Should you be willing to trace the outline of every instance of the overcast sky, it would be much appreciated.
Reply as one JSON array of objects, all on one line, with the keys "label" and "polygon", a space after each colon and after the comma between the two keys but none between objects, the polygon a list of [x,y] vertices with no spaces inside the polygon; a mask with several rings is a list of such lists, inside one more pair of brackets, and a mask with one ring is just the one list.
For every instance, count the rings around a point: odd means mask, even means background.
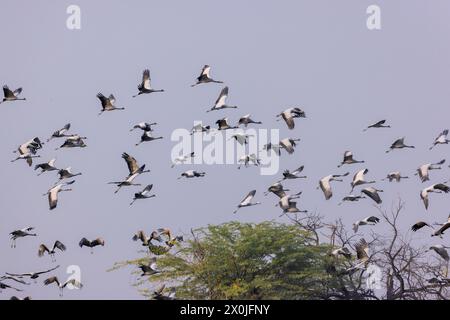
[{"label": "overcast sky", "polygon": [[[387,210],[400,196],[407,204],[400,221],[405,231],[417,220],[444,221],[448,215],[449,196],[432,195],[430,209],[425,211],[419,197],[420,190],[429,184],[448,180],[450,168],[431,172],[431,181],[423,184],[412,174],[423,163],[436,162],[449,155],[450,146],[439,146],[431,151],[427,150],[439,132],[449,127],[450,81],[450,3],[446,1],[365,1],[209,1],[35,1],[5,0],[0,3],[0,26],[4,33],[0,53],[0,82],[14,89],[21,86],[26,101],[1,104],[1,152],[0,273],[38,271],[55,265],[48,257],[38,258],[37,251],[40,242],[50,245],[57,239],[66,244],[69,250],[56,256],[61,268],[51,274],[66,280],[65,267],[79,264],[84,288],[65,292],[64,299],[141,299],[133,285],[136,278],[131,267],[114,272],[106,272],[115,262],[139,257],[140,245],[130,239],[136,231],[167,227],[178,233],[188,233],[190,228],[231,221],[259,222],[267,220],[287,221],[274,206],[276,197],[262,195],[269,185],[280,178],[282,169],[294,169],[304,164],[307,180],[285,182],[286,187],[303,192],[299,207],[321,213],[329,222],[341,217],[349,229],[354,220],[378,213],[370,200],[336,206],[350,190],[351,177],[360,168],[369,168],[368,180],[381,180],[390,171],[398,170],[412,178],[398,183],[379,182],[375,186],[384,190],[382,207]],[[280,137],[302,138],[293,155],[282,154],[280,172],[274,176],[261,176],[257,168],[237,169],[237,165],[171,167],[171,133],[178,128],[189,128],[199,119],[210,125],[226,115],[233,123],[247,113],[264,124],[257,128],[280,128]],[[55,151],[62,139],[45,144],[37,163],[56,157],[58,167],[72,166],[74,172],[82,172],[71,192],[61,193],[57,209],[49,212],[47,198],[41,196],[57,181],[55,172],[39,176],[22,161],[10,162],[18,145],[36,136],[44,140],[69,121],[73,132],[87,136],[87,148]],[[113,186],[106,183],[127,176],[126,166],[120,155],[126,151],[153,171],[138,178],[141,184],[153,183],[158,197],[128,205],[137,188],[125,188],[115,195]],[[214,83],[190,88],[205,63],[211,65],[211,75],[230,86],[229,104],[238,105],[238,109],[205,113],[215,100],[223,86]],[[4,290],[0,297],[7,300],[13,294],[41,299],[59,299],[57,288],[42,286],[45,276],[21,293]],[[128,131],[132,125],[141,121],[158,122],[155,133],[165,139],[134,146],[141,133]],[[325,202],[322,192],[316,189],[320,177],[349,170],[351,174],[343,183],[333,183],[334,197]],[[276,121],[275,115],[290,106],[300,106],[306,113],[308,119],[297,119],[295,130],[288,130],[284,123]],[[151,70],[153,86],[167,91],[131,99],[145,67]],[[97,116],[100,109],[97,92],[116,95],[118,105],[127,109]],[[366,7],[377,3],[381,8],[382,30],[371,31],[366,28]],[[9,231],[33,225],[39,237],[19,239],[15,249],[10,248]],[[81,30],[68,30],[66,9],[72,3],[81,7]],[[254,201],[263,201],[262,205],[243,209],[233,216],[234,208],[249,190],[258,189]],[[91,255],[88,248],[79,249],[78,242],[82,237],[93,239],[101,236],[107,244]],[[364,165],[337,168],[345,150],[353,150],[355,158],[366,160]],[[402,136],[417,148],[384,153],[391,143]],[[176,180],[180,173],[192,168],[208,173],[202,179]],[[365,125],[386,118],[393,128],[361,132]],[[414,235],[418,243],[448,243],[448,239],[430,241],[427,231]],[[383,233],[384,225],[378,225],[372,229]]]}]

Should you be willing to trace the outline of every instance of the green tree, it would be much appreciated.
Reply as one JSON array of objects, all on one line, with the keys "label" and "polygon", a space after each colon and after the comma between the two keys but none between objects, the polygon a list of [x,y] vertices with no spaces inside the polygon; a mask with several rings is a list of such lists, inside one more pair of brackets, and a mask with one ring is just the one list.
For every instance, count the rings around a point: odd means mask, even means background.
[{"label": "green tree", "polygon": [[[334,279],[329,269],[330,265],[336,266],[336,259],[330,257],[330,246],[326,244],[317,244],[309,232],[295,225],[266,222],[257,224],[230,222],[219,225],[214,225],[194,230],[188,239],[163,256],[158,257],[157,265],[162,272],[148,277],[151,287],[164,283],[168,287],[175,287],[177,298],[200,299],[314,299],[324,297],[324,290],[333,291],[335,287],[342,286],[342,281]],[[145,263],[149,257],[118,263],[115,267]],[[147,288],[142,291],[145,295],[151,296],[152,289]],[[148,285],[148,281],[140,281],[138,285]]]}]

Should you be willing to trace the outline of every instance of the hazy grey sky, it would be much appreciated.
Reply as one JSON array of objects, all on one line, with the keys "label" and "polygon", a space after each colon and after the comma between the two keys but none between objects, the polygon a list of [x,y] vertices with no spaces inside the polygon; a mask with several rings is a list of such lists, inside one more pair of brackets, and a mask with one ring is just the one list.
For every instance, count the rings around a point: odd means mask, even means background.
[{"label": "hazy grey sky", "polygon": [[[299,207],[320,212],[329,222],[341,217],[349,228],[353,221],[377,213],[370,200],[337,206],[341,198],[349,192],[351,176],[360,168],[369,167],[368,179],[381,180],[389,171],[398,170],[412,178],[398,184],[381,182],[375,185],[384,190],[382,207],[388,209],[400,195],[406,202],[406,210],[401,219],[405,230],[419,218],[432,222],[447,219],[449,196],[432,196],[430,209],[425,212],[418,193],[425,186],[412,174],[419,165],[448,157],[450,146],[439,146],[431,152],[428,148],[438,133],[449,126],[450,81],[450,3],[446,1],[323,1],[145,1],[4,1],[0,2],[0,26],[4,34],[0,52],[0,83],[15,88],[21,86],[27,101],[1,104],[1,174],[3,183],[0,219],[0,273],[37,271],[54,265],[48,257],[40,258],[36,254],[40,243],[52,244],[57,238],[68,246],[67,252],[57,255],[57,263],[63,266],[54,274],[65,280],[67,265],[80,265],[84,289],[65,292],[64,299],[139,299],[130,267],[111,273],[106,272],[115,262],[138,257],[139,244],[130,240],[135,231],[168,227],[177,233],[188,232],[190,228],[233,220],[256,222],[273,219],[283,221],[274,196],[263,197],[262,192],[281,176],[260,176],[257,168],[238,169],[236,165],[194,167],[208,173],[204,179],[176,180],[180,173],[192,166],[170,168],[171,132],[177,128],[191,128],[194,120],[202,120],[209,125],[225,115],[234,123],[244,114],[251,113],[254,119],[263,121],[261,128],[280,128],[280,137],[298,137],[302,139],[293,155],[282,154],[281,169],[293,169],[304,163],[307,180],[285,182],[286,187],[303,192]],[[88,148],[54,151],[62,140],[50,142],[39,153],[43,162],[56,156],[58,166],[84,172],[73,186],[74,191],[61,194],[57,209],[50,212],[46,198],[41,195],[57,180],[54,172],[39,176],[23,162],[10,162],[18,145],[35,136],[45,139],[68,121],[72,124],[72,131],[87,136]],[[142,184],[153,183],[156,198],[128,205],[136,188],[124,188],[117,196],[106,182],[123,178],[128,173],[121,152],[127,152],[153,171],[138,178]],[[238,105],[240,109],[204,113],[217,97],[222,86],[214,84],[190,87],[204,64],[212,65],[212,75],[230,86],[229,103]],[[0,298],[30,295],[35,299],[58,299],[56,287],[43,287],[43,277],[22,293],[4,290]],[[347,170],[352,174],[343,183],[334,183],[334,197],[327,202],[316,188],[321,177]],[[132,125],[141,121],[159,122],[155,133],[165,139],[136,146],[140,133],[128,131]],[[166,89],[165,93],[132,98],[144,68],[150,68],[154,87]],[[284,123],[276,122],[275,115],[288,107],[299,105],[309,118],[296,120],[296,129],[288,130]],[[116,96],[118,105],[127,107],[125,111],[111,112],[98,117],[100,106],[96,96],[98,91]],[[366,9],[371,3],[381,6],[382,30],[370,31],[366,28]],[[81,30],[66,29],[66,7],[75,3],[81,7]],[[36,227],[37,238],[18,239],[16,250],[10,248],[9,232],[30,225]],[[235,217],[231,212],[250,189],[257,189],[255,201],[263,201],[261,206],[242,209]],[[107,244],[90,255],[89,249],[77,247],[81,237],[93,238],[102,236]],[[345,150],[352,150],[356,158],[367,161],[363,166],[337,167]],[[402,135],[417,148],[384,154],[391,143]],[[362,132],[364,126],[384,118],[388,119],[391,129]],[[430,184],[448,179],[450,171],[446,165],[444,170],[432,172]],[[418,233],[416,239],[429,241],[429,233]],[[383,224],[372,229],[382,231]]]}]

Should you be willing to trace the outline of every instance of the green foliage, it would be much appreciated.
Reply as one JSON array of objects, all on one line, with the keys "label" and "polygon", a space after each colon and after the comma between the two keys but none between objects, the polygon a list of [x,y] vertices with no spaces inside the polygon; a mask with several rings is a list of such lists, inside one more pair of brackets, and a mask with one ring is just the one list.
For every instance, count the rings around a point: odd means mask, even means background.
[{"label": "green foliage", "polygon": [[[333,290],[334,278],[327,271],[332,259],[329,255],[330,247],[326,245],[317,245],[310,242],[307,232],[295,226],[270,222],[254,224],[230,222],[220,225],[213,225],[192,231],[193,236],[173,251],[158,257],[157,263],[162,272],[148,278],[151,283],[164,283],[168,286],[176,287],[177,298],[198,299],[313,299],[322,297],[325,290]],[[143,263],[143,258],[133,261],[127,261],[116,266]]]}]

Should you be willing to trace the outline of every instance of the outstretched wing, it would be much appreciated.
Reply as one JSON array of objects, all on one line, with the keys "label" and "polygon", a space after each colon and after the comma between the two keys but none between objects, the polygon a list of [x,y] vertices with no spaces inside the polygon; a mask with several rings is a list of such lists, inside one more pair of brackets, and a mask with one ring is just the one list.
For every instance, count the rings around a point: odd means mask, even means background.
[{"label": "outstretched wing", "polygon": [[43,256],[45,252],[49,253],[49,249],[47,248],[45,244],[41,244],[39,247],[38,254],[39,257],[42,257]]},{"label": "outstretched wing", "polygon": [[62,251],[65,251],[66,250],[66,246],[61,242],[58,240],[56,240],[54,244],[53,249],[54,251],[57,248]]},{"label": "outstretched wing", "polygon": [[141,85],[140,83],[138,87],[139,90],[146,89],[151,89],[151,83],[150,73],[149,69],[145,69],[143,72]]},{"label": "outstretched wing", "polygon": [[139,167],[137,162],[135,158],[124,152],[122,155],[122,158],[126,161],[128,168],[130,176],[131,175],[138,171]]}]

